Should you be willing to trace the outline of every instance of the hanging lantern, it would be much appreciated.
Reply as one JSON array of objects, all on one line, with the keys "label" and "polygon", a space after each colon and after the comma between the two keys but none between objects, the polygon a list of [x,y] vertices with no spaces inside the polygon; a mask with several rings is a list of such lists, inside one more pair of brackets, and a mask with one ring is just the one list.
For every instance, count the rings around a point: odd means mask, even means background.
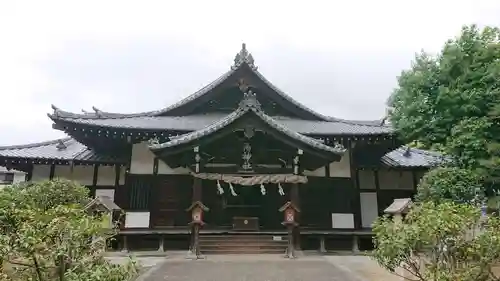
[{"label": "hanging lantern", "polygon": [[261,194],[264,195],[266,194],[266,190],[263,184],[261,182],[260,188]]}]

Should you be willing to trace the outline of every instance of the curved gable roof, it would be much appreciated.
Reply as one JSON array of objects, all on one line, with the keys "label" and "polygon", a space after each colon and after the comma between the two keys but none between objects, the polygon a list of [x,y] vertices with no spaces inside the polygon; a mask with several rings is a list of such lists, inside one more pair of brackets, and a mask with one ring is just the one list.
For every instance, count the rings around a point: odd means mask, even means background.
[{"label": "curved gable roof", "polygon": [[341,155],[346,151],[344,147],[334,147],[328,146],[314,139],[293,131],[279,123],[269,116],[260,110],[260,106],[254,94],[248,93],[250,94],[245,94],[245,97],[240,104],[239,108],[225,117],[209,126],[193,132],[182,135],[167,142],[159,144],[152,144],[148,147],[153,151],[160,151],[166,148],[175,147],[179,145],[188,144],[201,138],[215,133],[236,121],[246,114],[253,114],[269,126],[290,138],[300,142],[309,147],[331,153]]},{"label": "curved gable roof", "polygon": [[381,125],[381,120],[362,121],[346,120],[328,116],[321,114],[311,109],[292,98],[273,84],[260,73],[255,65],[253,57],[247,50],[244,43],[242,48],[235,58],[231,69],[210,83],[194,93],[176,103],[164,108],[158,110],[128,114],[124,113],[105,112],[93,106],[92,108],[94,112],[75,113],[63,110],[53,105],[52,104],[53,113],[48,115],[52,120],[56,121],[64,119],[78,119],[87,120],[114,119],[156,117],[167,115],[172,115],[172,112],[197,100],[211,92],[215,88],[223,83],[240,69],[244,67],[249,69],[259,79],[273,91],[283,100],[299,110],[310,116],[317,121],[336,122],[358,125],[367,125],[368,122],[371,125]]}]

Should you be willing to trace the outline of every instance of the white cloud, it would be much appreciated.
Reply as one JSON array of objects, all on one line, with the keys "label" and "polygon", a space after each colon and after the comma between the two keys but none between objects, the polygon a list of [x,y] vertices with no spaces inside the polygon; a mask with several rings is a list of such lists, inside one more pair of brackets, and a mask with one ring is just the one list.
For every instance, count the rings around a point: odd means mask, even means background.
[{"label": "white cloud", "polygon": [[[401,69],[408,66],[414,53],[422,49],[437,51],[446,39],[457,34],[461,25],[473,23],[496,25],[500,24],[500,2],[493,0],[474,1],[470,0],[373,1],[367,0],[335,1],[270,1],[266,0],[242,1],[217,0],[205,1],[134,1],[130,0],[84,1],[27,1],[20,0],[0,2],[0,93],[3,106],[0,115],[0,129],[4,133],[0,144],[20,143],[60,136],[61,132],[53,131],[45,114],[50,111],[51,102],[72,110],[89,109],[93,105],[120,111],[135,111],[153,109],[187,95],[228,67],[241,42],[247,42],[262,71],[294,97],[326,114],[350,118],[378,118],[384,111],[383,105],[395,82],[395,77]],[[308,98],[311,90],[324,96],[314,99]],[[176,53],[162,53],[158,46],[163,47]],[[355,106],[366,106],[368,110],[358,110]],[[144,99],[127,100],[138,95]]]}]

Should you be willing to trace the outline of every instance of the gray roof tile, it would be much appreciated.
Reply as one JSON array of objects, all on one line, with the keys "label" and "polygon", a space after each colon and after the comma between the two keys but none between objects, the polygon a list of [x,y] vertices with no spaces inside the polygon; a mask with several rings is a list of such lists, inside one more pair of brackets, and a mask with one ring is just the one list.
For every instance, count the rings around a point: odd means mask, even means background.
[{"label": "gray roof tile", "polygon": [[96,205],[101,205],[105,207],[108,211],[122,210],[110,197],[106,196],[98,196],[85,205],[84,209],[91,209]]},{"label": "gray roof tile", "polygon": [[[246,49],[246,47],[242,47],[241,51],[236,55],[235,62],[231,69],[201,89],[176,103],[172,105],[159,110],[128,114],[106,112],[93,107],[94,112],[74,113],[62,110],[52,105],[54,112],[48,116],[55,121],[60,120],[69,122],[101,126],[107,126],[116,128],[157,129],[176,129],[188,131],[199,130],[209,125],[223,117],[216,119],[216,115],[212,116],[206,116],[203,121],[198,117],[187,116],[187,120],[182,117],[160,117],[160,116],[184,105],[203,96],[228,79],[241,67],[246,66],[265,84],[285,100],[298,108],[307,112],[323,121],[315,122],[316,121],[297,120],[296,125],[293,120],[285,121],[284,125],[298,132],[304,133],[308,132],[322,134],[350,134],[354,133],[367,134],[383,134],[390,133],[390,127],[380,126],[381,120],[369,121],[363,121],[345,120],[323,115],[309,108],[297,101],[274,85],[259,72],[250,53]],[[198,120],[199,124],[191,123]],[[294,127],[301,127],[298,130]]]},{"label": "gray roof tile", "polygon": [[[60,120],[70,123],[83,125],[121,129],[163,130],[182,131],[196,131],[204,128],[214,123],[224,119],[227,115],[215,113],[214,114],[179,116],[139,117],[111,118],[94,119],[76,118],[60,118]],[[302,134],[311,135],[367,135],[388,134],[392,133],[392,128],[388,126],[384,126],[370,122],[340,120],[334,121],[320,121],[304,120],[279,116],[271,117],[278,123],[292,130]]]},{"label": "gray roof tile", "polygon": [[440,153],[437,152],[405,147],[401,147],[397,149],[388,153],[382,157],[382,163],[392,167],[405,167],[409,168],[414,167],[422,167],[429,168],[437,166],[444,163],[448,159]]},{"label": "gray roof tile", "polygon": [[[35,159],[60,160],[64,160],[68,161],[73,160],[85,162],[108,162],[113,163],[119,161],[127,162],[126,160],[112,159],[108,156],[99,154],[73,139],[69,138],[65,138],[39,143],[24,145],[0,147],[0,158]],[[442,154],[435,152],[412,148],[411,147],[409,156],[406,152],[406,147],[402,147],[388,153],[381,159],[384,164],[393,167],[402,167],[409,168],[416,167],[431,168],[442,163],[447,160]],[[56,146],[62,141],[69,149],[60,151]],[[191,133],[179,136],[180,139],[188,137]]]},{"label": "gray roof tile", "polygon": [[54,105],[52,105],[52,109],[54,110],[54,114],[49,114],[49,117],[57,119],[60,118],[70,118],[89,119],[112,118],[119,118],[142,117],[153,117],[161,115],[181,106],[204,95],[214,88],[222,83],[235,72],[236,69],[231,69],[219,77],[215,80],[194,93],[176,103],[164,108],[159,110],[126,114],[128,113],[118,113],[106,112],[94,107],[91,108],[95,111],[93,112],[83,112],[82,114],[65,111],[60,109]]},{"label": "gray roof tile", "polygon": [[187,143],[213,133],[223,128],[232,123],[245,114],[251,112],[260,118],[260,119],[273,128],[283,133],[289,137],[302,142],[314,148],[338,154],[343,154],[346,150],[342,147],[334,147],[328,146],[312,138],[308,137],[289,129],[261,111],[257,106],[253,105],[241,106],[235,111],[220,120],[205,128],[186,134],[180,136],[168,142],[160,144],[151,144],[149,149],[156,150],[160,150],[164,148],[177,146],[178,145]]},{"label": "gray roof tile", "polygon": [[398,199],[394,199],[393,203],[384,210],[384,213],[391,214],[404,214],[408,212],[413,202],[412,202],[411,198],[396,198]]},{"label": "gray roof tile", "polygon": [[184,144],[215,132],[223,128],[232,123],[248,111],[241,109],[237,109],[237,110],[210,125],[199,130],[194,131],[174,138],[170,141],[159,144],[152,144],[148,147],[152,150],[160,150],[165,148],[172,147],[179,145]]},{"label": "gray roof tile", "polygon": [[8,173],[21,174],[25,174],[25,172],[13,169],[10,169],[6,167],[2,166],[0,166],[0,173]]},{"label": "gray roof tile", "polygon": [[124,160],[110,156],[97,154],[93,149],[88,148],[74,139],[70,138],[63,138],[50,141],[35,143],[26,145],[6,146],[0,147],[0,158],[11,158],[34,159],[70,161],[91,162],[97,162],[122,163]]}]

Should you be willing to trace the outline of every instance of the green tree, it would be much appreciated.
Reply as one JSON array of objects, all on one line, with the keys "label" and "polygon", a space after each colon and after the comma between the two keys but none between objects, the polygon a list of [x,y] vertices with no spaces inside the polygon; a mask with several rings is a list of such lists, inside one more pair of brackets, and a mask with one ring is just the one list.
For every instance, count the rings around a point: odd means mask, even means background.
[{"label": "green tree", "polygon": [[388,101],[391,111],[389,117],[391,122],[401,137],[407,142],[417,141],[427,149],[439,149],[452,156],[462,168],[478,168],[484,159],[489,159],[491,151],[485,147],[486,144],[497,139],[500,135],[496,134],[495,123],[491,118],[492,114],[498,115],[491,111],[499,104],[500,90],[500,32],[498,28],[488,27],[480,30],[476,25],[463,27],[460,36],[447,42],[440,53],[436,57],[423,52],[417,55],[410,69],[402,72],[398,80],[398,85]]},{"label": "green tree", "polygon": [[373,258],[384,268],[409,280],[430,281],[438,280],[443,281],[480,281],[499,280],[494,271],[494,266],[500,262],[500,219],[496,216],[482,217],[479,209],[471,205],[448,202],[437,204],[433,202],[426,202],[413,207],[402,222],[392,221],[388,216],[380,217],[375,223],[373,229],[375,235],[374,240],[376,247],[373,253]]},{"label": "green tree", "polygon": [[102,221],[103,217],[98,215],[91,216],[84,209],[85,202],[89,202],[87,189],[73,182],[61,180],[16,185],[0,190],[0,259],[9,266],[9,270],[3,270],[4,280],[73,281],[93,280],[120,281],[129,280],[137,271],[133,264],[123,266],[110,264],[103,257],[105,239],[114,234],[113,230],[103,228]]}]

